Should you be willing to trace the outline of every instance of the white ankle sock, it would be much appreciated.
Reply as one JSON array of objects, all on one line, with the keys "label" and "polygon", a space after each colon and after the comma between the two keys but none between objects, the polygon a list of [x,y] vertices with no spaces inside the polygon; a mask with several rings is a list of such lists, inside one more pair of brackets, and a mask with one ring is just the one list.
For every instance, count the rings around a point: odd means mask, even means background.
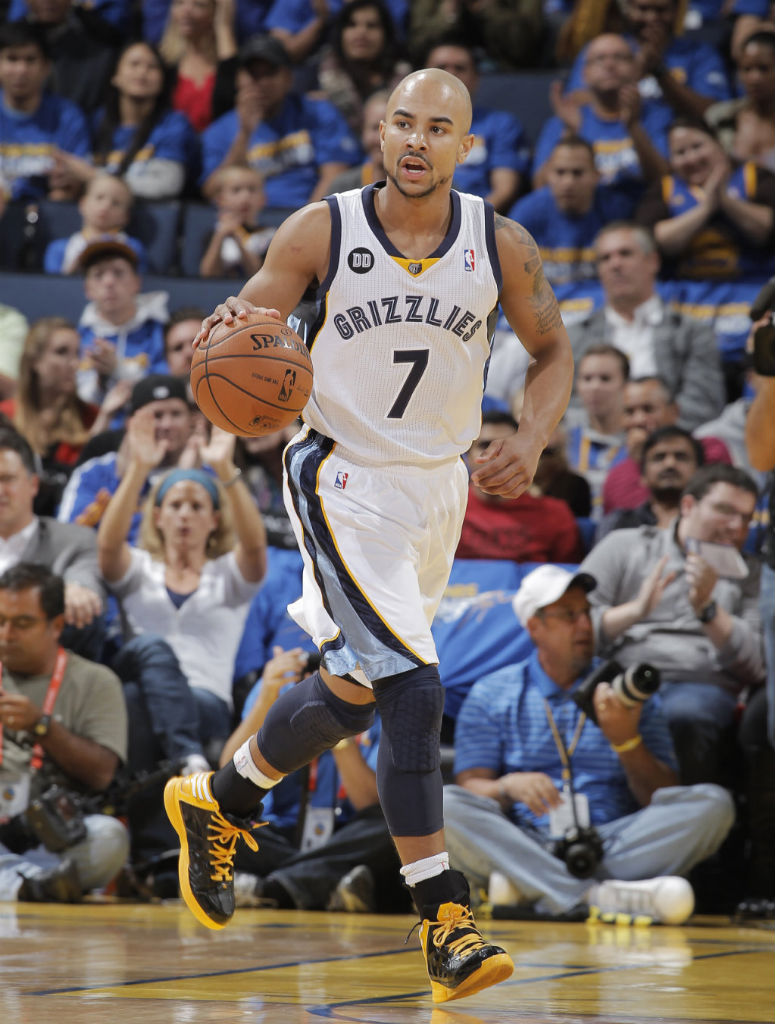
[{"label": "white ankle sock", "polygon": [[449,854],[444,851],[438,854],[411,863],[402,867],[400,871],[408,886],[412,887],[420,882],[440,874],[444,871],[449,869]]},{"label": "white ankle sock", "polygon": [[271,779],[259,770],[254,761],[250,749],[250,740],[247,740],[235,753],[233,757],[233,763],[238,774],[262,789],[268,790],[275,786],[282,779]]}]

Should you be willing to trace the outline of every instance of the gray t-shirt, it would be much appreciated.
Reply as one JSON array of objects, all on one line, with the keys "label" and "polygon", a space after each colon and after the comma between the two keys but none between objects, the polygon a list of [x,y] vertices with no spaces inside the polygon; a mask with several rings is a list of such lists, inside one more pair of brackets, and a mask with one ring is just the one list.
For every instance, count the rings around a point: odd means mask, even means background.
[{"label": "gray t-shirt", "polygon": [[[116,753],[122,761],[126,761],[128,720],[121,682],[110,669],[68,651],[66,668],[51,717],[76,735],[93,741]],[[0,767],[0,781],[29,773],[35,738],[30,732],[9,730],[3,730],[2,763]],[[40,708],[43,704],[50,681],[50,675],[36,676],[15,675],[3,666],[2,684],[7,693],[22,693]],[[67,775],[44,753],[43,765],[32,781],[31,791],[33,796],[54,781],[68,788],[84,789],[82,785]]]}]

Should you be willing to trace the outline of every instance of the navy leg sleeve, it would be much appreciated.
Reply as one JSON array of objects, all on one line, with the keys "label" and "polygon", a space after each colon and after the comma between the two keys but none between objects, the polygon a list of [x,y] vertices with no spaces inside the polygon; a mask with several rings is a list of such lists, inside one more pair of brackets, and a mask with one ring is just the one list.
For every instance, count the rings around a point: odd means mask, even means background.
[{"label": "navy leg sleeve", "polygon": [[424,836],[439,831],[443,826],[443,785],[440,766],[440,732],[444,697],[437,666],[429,664],[380,681],[374,685],[375,696],[382,721],[382,731],[378,756],[377,779],[380,800],[390,832],[395,836]]}]

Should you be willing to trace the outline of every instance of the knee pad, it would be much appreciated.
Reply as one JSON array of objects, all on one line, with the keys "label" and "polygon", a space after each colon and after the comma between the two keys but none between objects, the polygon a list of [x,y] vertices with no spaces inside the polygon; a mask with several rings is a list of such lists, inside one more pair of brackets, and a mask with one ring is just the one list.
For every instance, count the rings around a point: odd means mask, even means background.
[{"label": "knee pad", "polygon": [[373,703],[361,705],[349,703],[336,696],[323,682],[318,672],[285,691],[271,708],[257,738],[258,747],[265,758],[276,770],[287,774],[305,765],[341,740],[359,734],[373,725],[375,707]]},{"label": "knee pad", "polygon": [[382,720],[383,734],[388,737],[394,766],[397,770],[405,772],[430,772],[440,768],[440,735],[444,696],[437,665],[424,665],[392,677],[376,682],[374,688],[376,703]]}]

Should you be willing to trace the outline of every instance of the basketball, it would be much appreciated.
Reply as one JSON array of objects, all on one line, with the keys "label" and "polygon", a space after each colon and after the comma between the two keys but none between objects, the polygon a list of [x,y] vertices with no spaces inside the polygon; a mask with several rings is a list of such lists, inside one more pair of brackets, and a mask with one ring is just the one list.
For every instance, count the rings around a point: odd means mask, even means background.
[{"label": "basketball", "polygon": [[258,314],[249,314],[247,320],[236,320],[233,324],[218,323],[195,350],[190,373],[191,390],[198,406],[211,423],[233,434],[244,436],[264,436],[290,425],[305,407],[311,392],[313,372],[309,351],[300,337],[284,322]]}]

